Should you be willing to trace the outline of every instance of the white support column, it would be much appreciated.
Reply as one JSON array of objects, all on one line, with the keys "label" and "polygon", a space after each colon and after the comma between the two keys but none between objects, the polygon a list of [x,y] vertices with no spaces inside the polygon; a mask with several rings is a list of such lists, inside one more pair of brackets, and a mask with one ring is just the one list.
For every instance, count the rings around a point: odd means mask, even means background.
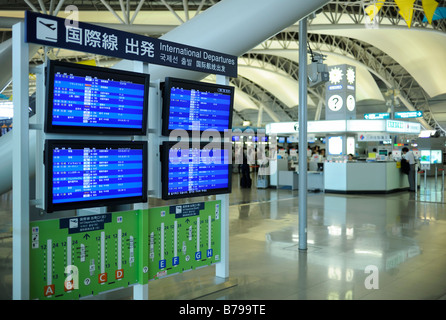
[{"label": "white support column", "polygon": [[[149,300],[149,292],[148,283],[143,284],[137,284],[133,286],[133,300]],[[133,61],[133,71],[141,73],[149,73],[149,64],[138,61]],[[138,203],[133,206],[135,210],[141,209],[143,210],[149,208],[148,202],[146,203]],[[139,136],[134,138],[137,140],[147,140],[149,136]],[[149,161],[153,161],[150,158]]]},{"label": "white support column", "polygon": [[314,121],[319,121],[320,119],[322,109],[323,105],[323,101],[321,97],[318,103],[315,115]]},{"label": "white support column", "polygon": [[224,194],[222,195],[217,195],[216,199],[221,201],[220,215],[221,223],[221,254],[220,263],[216,264],[216,276],[221,278],[225,278],[225,279],[229,278],[229,194]]},{"label": "white support column", "polygon": [[[221,254],[220,263],[216,264],[216,276],[222,278],[229,278],[229,194],[216,195],[216,199],[221,201],[220,213],[221,225]],[[229,85],[229,78],[221,75],[216,75],[216,84]]]},{"label": "white support column", "polygon": [[29,115],[28,111],[29,103],[29,52],[28,45],[25,41],[25,26],[23,22],[13,25],[13,42],[12,46],[13,58],[13,102],[14,106],[13,137],[13,250],[13,300],[25,300],[29,299],[29,207],[30,202],[29,195]]},{"label": "white support column", "polygon": [[183,6],[185,14],[185,18],[187,22],[189,19],[189,13],[188,0],[183,0]]},{"label": "white support column", "polygon": [[259,108],[257,122],[257,127],[260,127],[262,122],[263,114],[263,103]]},{"label": "white support column", "polygon": [[140,0],[140,1],[135,11],[134,12],[132,17],[130,21],[130,24],[134,24],[133,23],[136,17],[140,11],[143,4],[144,4],[145,0]]},{"label": "white support column", "polygon": [[120,17],[119,16],[116,12],[105,0],[101,0],[101,3],[116,17],[122,24],[126,24],[122,18]]},{"label": "white support column", "polygon": [[184,23],[183,19],[178,15],[175,11],[165,0],[161,0],[161,1],[170,12],[181,22],[179,23]]}]

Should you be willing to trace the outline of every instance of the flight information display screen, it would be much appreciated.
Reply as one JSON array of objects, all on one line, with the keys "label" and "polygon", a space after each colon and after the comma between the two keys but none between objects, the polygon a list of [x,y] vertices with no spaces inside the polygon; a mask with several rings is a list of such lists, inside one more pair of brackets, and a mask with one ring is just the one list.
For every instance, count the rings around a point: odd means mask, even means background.
[{"label": "flight information display screen", "polygon": [[230,149],[224,149],[223,145],[215,147],[203,143],[198,146],[189,146],[187,142],[185,146],[177,144],[177,142],[164,142],[162,148],[162,198],[166,200],[170,199],[219,194],[230,193],[232,188],[231,184],[232,172],[229,156],[230,156]]},{"label": "flight information display screen", "polygon": [[47,111],[45,125],[46,132],[67,133],[127,134],[132,135],[142,135],[146,133],[148,101],[149,75],[131,72],[67,63],[53,60],[49,63],[47,75]]},{"label": "flight information display screen", "polygon": [[143,202],[147,201],[147,142],[105,141],[73,141],[47,140],[45,148],[45,164],[46,206],[47,212],[116,204]]},{"label": "flight information display screen", "polygon": [[232,128],[232,119],[234,95],[234,87],[228,86],[220,85],[167,77],[164,84],[163,95],[163,121],[162,132],[166,137],[173,130],[180,129],[188,131],[203,131],[211,129],[221,132]]}]

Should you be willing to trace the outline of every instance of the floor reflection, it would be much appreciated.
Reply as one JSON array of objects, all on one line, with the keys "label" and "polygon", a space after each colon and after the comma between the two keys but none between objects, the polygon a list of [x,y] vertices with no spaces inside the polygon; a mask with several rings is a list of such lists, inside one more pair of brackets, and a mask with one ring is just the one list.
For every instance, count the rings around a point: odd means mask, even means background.
[{"label": "floor reflection", "polygon": [[434,202],[445,203],[445,187],[444,182],[442,176],[437,176],[437,178],[433,177],[427,177],[425,182],[423,175],[420,180],[418,192],[416,194],[416,199],[421,202]]},{"label": "floor reflection", "polygon": [[[344,195],[317,193],[307,194],[307,231],[308,249],[304,251],[298,249],[299,236],[298,205],[298,190],[257,189],[254,175],[253,188],[240,190],[238,175],[233,176],[234,187],[230,199],[230,285],[213,293],[212,288],[216,285],[214,267],[200,269],[149,283],[149,295],[154,299],[224,299],[245,300],[268,299],[331,299],[335,300],[380,299],[438,299],[446,296],[446,252],[444,248],[446,237],[446,211],[443,202],[420,201],[422,195],[405,191],[386,195]],[[11,193],[0,197],[0,299],[11,299],[12,283]],[[377,268],[378,289],[368,289],[366,284],[374,274],[365,272],[370,265]],[[200,202],[206,199],[192,199]],[[212,289],[202,291],[207,286]]]}]

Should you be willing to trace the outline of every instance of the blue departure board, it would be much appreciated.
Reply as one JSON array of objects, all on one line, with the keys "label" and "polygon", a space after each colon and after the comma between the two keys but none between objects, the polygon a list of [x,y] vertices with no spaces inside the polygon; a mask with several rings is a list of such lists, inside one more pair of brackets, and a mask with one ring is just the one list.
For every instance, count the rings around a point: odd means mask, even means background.
[{"label": "blue departure board", "polygon": [[47,99],[47,116],[45,128],[47,132],[72,133],[136,134],[145,134],[146,130],[149,76],[145,74],[133,73],[116,70],[67,63],[56,61],[51,61],[48,68]]},{"label": "blue departure board", "polygon": [[192,146],[188,147],[184,147],[172,142],[164,142],[162,150],[162,160],[163,164],[162,169],[163,192],[162,196],[165,200],[177,198],[182,198],[226,193],[230,193],[232,188],[231,183],[232,171],[229,157],[230,153],[230,149],[224,149],[223,144],[217,148],[210,147],[202,143],[199,147]]},{"label": "blue departure board", "polygon": [[181,129],[189,132],[194,131],[204,131],[210,129],[222,132],[232,128],[232,120],[234,93],[234,87],[173,78],[167,78],[164,84],[163,97],[163,135],[167,135],[173,130]]},{"label": "blue departure board", "polygon": [[146,142],[90,141],[86,142],[72,141],[66,142],[55,140],[48,140],[45,147],[47,161],[46,168],[46,186],[47,208],[48,212],[67,209],[106,205],[116,202],[123,203],[129,203],[145,201],[147,194],[146,168],[147,160],[147,151]]}]

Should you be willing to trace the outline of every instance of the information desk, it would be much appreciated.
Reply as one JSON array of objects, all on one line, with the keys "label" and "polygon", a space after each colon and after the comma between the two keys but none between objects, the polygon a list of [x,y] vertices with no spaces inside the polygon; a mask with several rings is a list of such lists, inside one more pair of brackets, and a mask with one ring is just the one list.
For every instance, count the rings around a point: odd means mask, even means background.
[{"label": "information desk", "polygon": [[396,162],[346,162],[342,163],[332,162],[324,162],[324,182],[325,192],[354,193],[386,193],[410,188],[409,187],[407,174],[402,173],[400,169],[396,167]]},{"label": "information desk", "polygon": [[[291,187],[292,190],[295,190],[299,188],[299,183],[298,178],[299,174],[295,171],[279,171],[278,188],[285,187]],[[307,190],[324,190],[324,173],[317,171],[307,171]]]}]

